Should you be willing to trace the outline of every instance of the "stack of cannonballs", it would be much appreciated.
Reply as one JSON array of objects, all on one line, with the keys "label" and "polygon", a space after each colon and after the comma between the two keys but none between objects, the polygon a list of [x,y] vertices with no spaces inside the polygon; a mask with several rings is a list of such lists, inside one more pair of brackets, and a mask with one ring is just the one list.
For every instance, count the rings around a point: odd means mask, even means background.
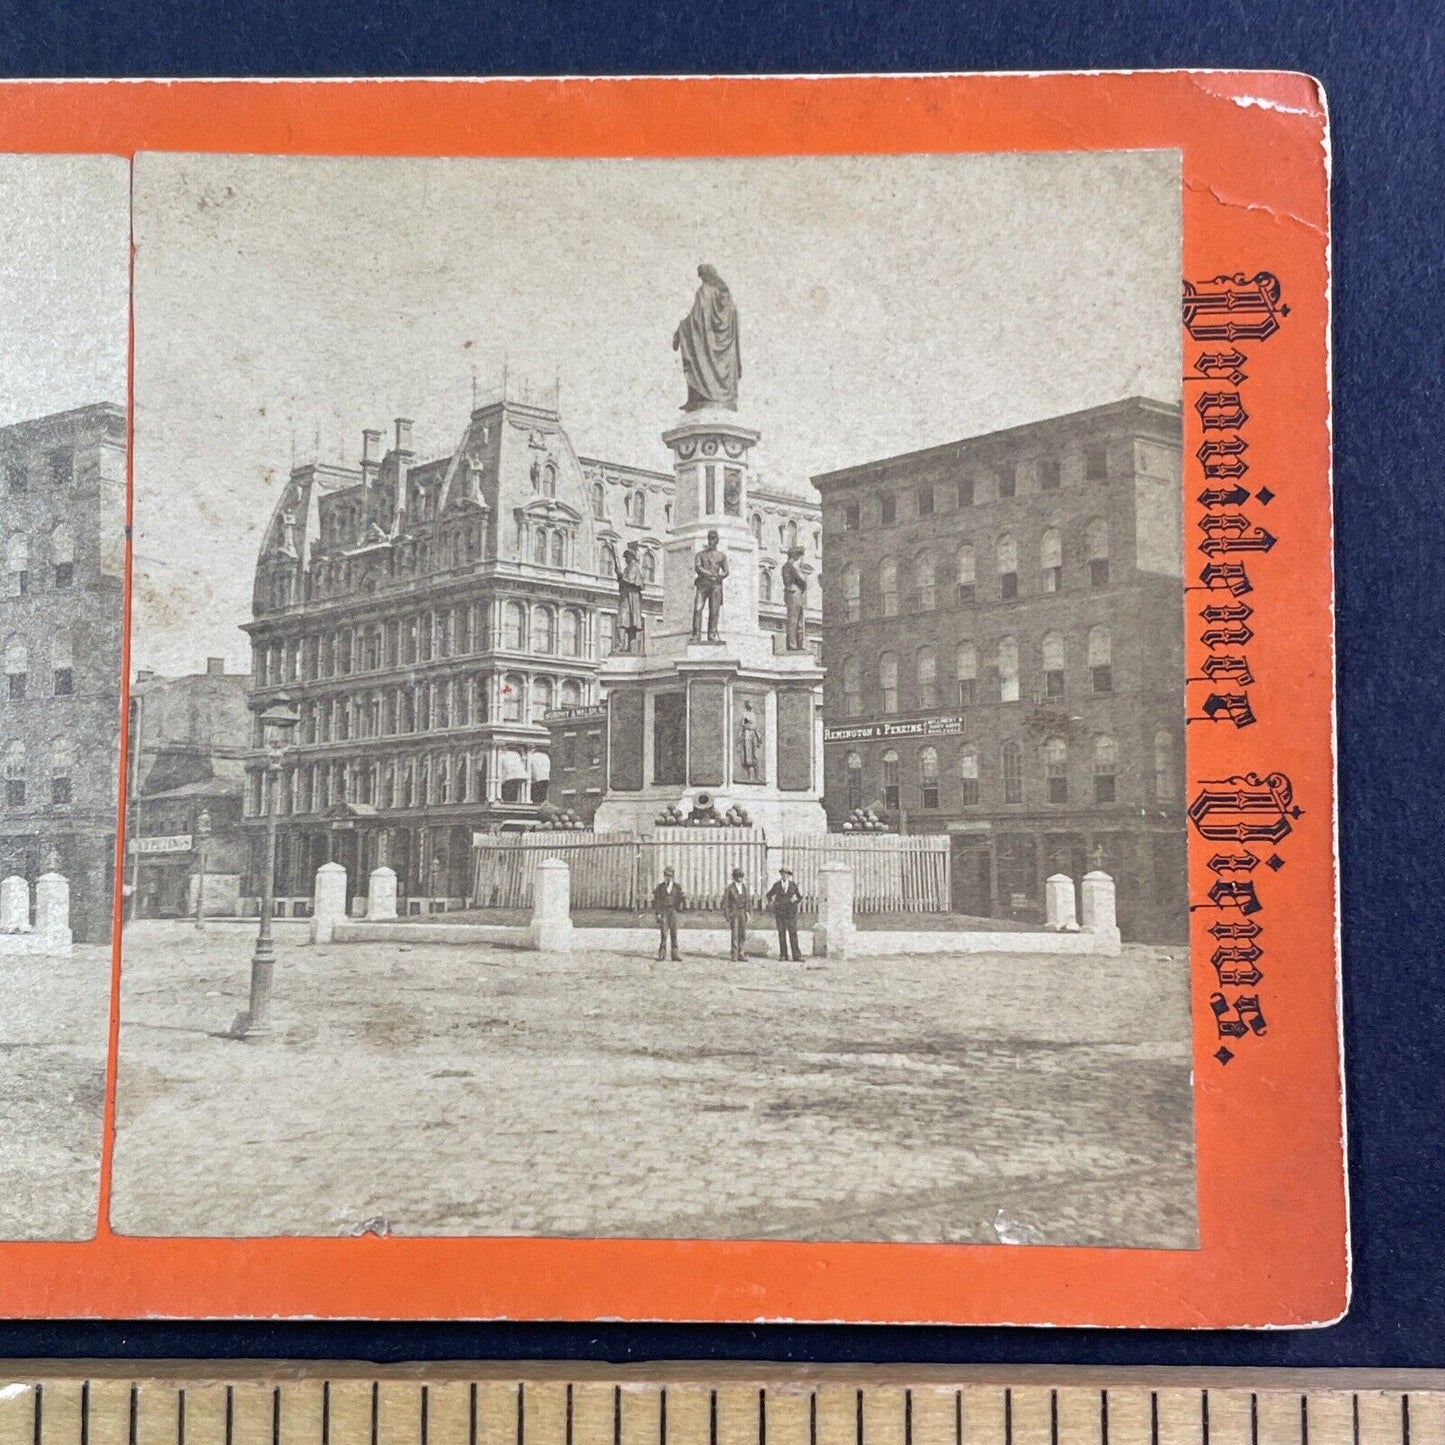
[{"label": "stack of cannonballs", "polygon": [[855,808],[842,823],[842,831],[883,832],[890,831],[889,827],[872,808]]},{"label": "stack of cannonballs", "polygon": [[721,825],[733,827],[751,827],[751,819],[747,811],[739,805],[734,804],[726,811],[721,820]]},{"label": "stack of cannonballs", "polygon": [[553,831],[588,831],[588,826],[580,815],[570,808],[558,808],[550,804],[544,804],[539,811],[539,819],[533,826],[537,829]]}]

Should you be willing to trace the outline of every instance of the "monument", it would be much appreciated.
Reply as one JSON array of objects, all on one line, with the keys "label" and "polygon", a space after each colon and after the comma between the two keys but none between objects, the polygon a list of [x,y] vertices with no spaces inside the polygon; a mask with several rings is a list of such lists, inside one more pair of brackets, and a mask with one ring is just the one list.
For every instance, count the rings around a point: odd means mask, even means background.
[{"label": "monument", "polygon": [[[713,817],[736,805],[771,836],[823,832],[821,690],[823,671],[802,638],[800,593],[797,624],[780,636],[758,625],[759,552],[747,520],[753,453],[761,435],[738,416],[739,330],[736,308],[725,282],[711,266],[703,265],[693,307],[673,333],[687,389],[683,419],[663,433],[676,475],[673,524],[664,548],[662,615],[642,635],[630,636],[602,664],[600,677],[608,705],[608,790],[593,822],[597,832],[648,831],[667,807]],[[630,603],[625,577],[619,576],[621,606]]]}]

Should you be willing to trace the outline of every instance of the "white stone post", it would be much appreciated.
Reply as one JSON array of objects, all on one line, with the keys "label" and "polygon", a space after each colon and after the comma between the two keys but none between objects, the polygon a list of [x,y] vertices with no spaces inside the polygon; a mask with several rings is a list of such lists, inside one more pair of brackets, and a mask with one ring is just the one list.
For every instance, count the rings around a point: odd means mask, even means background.
[{"label": "white stone post", "polygon": [[1049,930],[1076,932],[1080,930],[1076,911],[1074,881],[1066,875],[1060,873],[1047,877],[1045,890],[1046,912],[1046,926]]},{"label": "white stone post", "polygon": [[846,863],[835,861],[822,864],[819,870],[819,905],[817,921],[813,933],[813,956],[843,959],[856,949],[856,930],[853,919],[854,897],[854,872]]},{"label": "white stone post", "polygon": [[70,926],[70,887],[68,881],[57,872],[47,872],[38,878],[36,888],[36,929],[43,937],[47,951],[68,955],[72,945],[72,932]]},{"label": "white stone post", "polygon": [[1098,951],[1110,956],[1117,956],[1121,950],[1121,940],[1116,919],[1116,892],[1114,880],[1106,873],[1096,870],[1085,875],[1082,881],[1082,905],[1083,929],[1098,939]]},{"label": "white stone post", "polygon": [[10,875],[0,882],[0,933],[25,933],[31,931],[30,914],[30,897],[28,881],[17,875]]},{"label": "white stone post", "polygon": [[318,868],[315,879],[313,910],[310,933],[311,943],[331,943],[336,923],[344,923],[346,916],[346,893],[347,873],[344,866],[335,862],[329,862]]},{"label": "white stone post", "polygon": [[368,893],[366,903],[366,920],[371,921],[392,921],[397,919],[397,879],[394,870],[382,864],[369,874]]},{"label": "white stone post", "polygon": [[533,913],[528,932],[529,947],[536,951],[551,952],[569,952],[572,945],[572,924],[570,916],[570,868],[563,860],[554,857],[542,860],[535,868]]}]

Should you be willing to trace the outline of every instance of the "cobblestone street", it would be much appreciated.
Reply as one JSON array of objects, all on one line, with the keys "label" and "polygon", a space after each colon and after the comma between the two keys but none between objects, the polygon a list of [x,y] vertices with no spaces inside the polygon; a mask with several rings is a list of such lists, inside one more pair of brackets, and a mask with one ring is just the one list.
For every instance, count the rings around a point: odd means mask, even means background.
[{"label": "cobblestone street", "polygon": [[289,1233],[520,1234],[995,1242],[1191,1247],[1196,1243],[1185,951],[1126,947],[1122,960],[989,955],[782,962],[695,957],[677,965],[612,954],[553,955],[433,944],[422,926],[411,944],[304,945],[301,928],[280,927],[272,1042],[239,1043],[220,1037],[245,1002],[252,935],[246,927],[133,924],[125,943],[113,1226],[125,1233],[228,1235]]},{"label": "cobblestone street", "polygon": [[71,958],[15,957],[0,959],[4,1011],[0,1011],[0,1239],[89,1239],[95,1234],[103,1124],[111,978],[110,947],[76,945]]}]

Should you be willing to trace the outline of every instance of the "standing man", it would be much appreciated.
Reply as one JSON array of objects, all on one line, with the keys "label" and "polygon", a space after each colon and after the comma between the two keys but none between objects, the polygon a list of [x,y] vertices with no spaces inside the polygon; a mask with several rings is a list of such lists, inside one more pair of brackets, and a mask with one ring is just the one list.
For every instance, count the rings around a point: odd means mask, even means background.
[{"label": "standing man", "polygon": [[702,630],[706,613],[707,640],[711,642],[719,641],[719,621],[723,598],[723,582],[729,575],[729,564],[726,554],[719,548],[720,536],[716,530],[710,530],[707,535],[707,546],[695,555],[695,588],[691,640],[697,642],[702,640]]},{"label": "standing man", "polygon": [[786,649],[791,652],[801,652],[806,650],[805,624],[805,612],[807,580],[798,560],[804,556],[804,548],[795,545],[788,550],[787,559],[782,568],[782,577],[786,610]]},{"label": "standing man", "polygon": [[790,869],[784,867],[779,869],[779,877],[769,890],[766,899],[773,912],[778,935],[779,955],[781,960],[802,961],[797,929],[797,918],[802,896]]},{"label": "standing man", "polygon": [[659,942],[657,958],[660,962],[670,954],[671,961],[681,961],[678,945],[677,915],[685,906],[683,891],[675,879],[675,870],[669,866],[664,868],[663,879],[655,887],[653,897],[653,910],[659,926]]},{"label": "standing man", "polygon": [[619,602],[616,627],[623,640],[621,650],[629,654],[638,652],[643,630],[642,598],[644,585],[637,544],[631,541],[625,546],[622,566],[617,566],[614,553],[614,568],[619,591]]},{"label": "standing man", "polygon": [[724,891],[723,910],[728,921],[730,933],[730,960],[741,960],[745,959],[747,925],[750,900],[743,870],[735,867],[732,871],[732,880]]}]

